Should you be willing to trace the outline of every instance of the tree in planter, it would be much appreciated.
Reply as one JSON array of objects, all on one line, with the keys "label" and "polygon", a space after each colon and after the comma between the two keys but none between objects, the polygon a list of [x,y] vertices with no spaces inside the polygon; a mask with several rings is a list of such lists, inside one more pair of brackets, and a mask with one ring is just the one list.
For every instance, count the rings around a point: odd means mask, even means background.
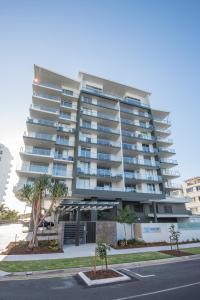
[{"label": "tree in planter", "polygon": [[[121,211],[120,209],[120,212],[116,219],[116,221],[120,223],[121,225],[122,223],[124,227],[125,243],[127,246],[127,239],[126,224],[129,223],[127,224],[132,224],[136,221],[136,217],[134,212],[131,211],[128,207],[129,206],[125,206]],[[132,225],[131,228],[132,230]],[[132,235],[133,237],[133,232]]]},{"label": "tree in planter", "polygon": [[[173,239],[175,241],[177,249],[178,252],[179,250],[179,239],[181,234],[180,232],[175,230],[175,225],[173,224],[172,223],[170,227],[169,228],[170,237],[169,235],[170,239],[170,243]],[[172,247],[171,245],[171,249],[172,251]]]},{"label": "tree in planter", "polygon": [[[107,251],[111,249],[110,248],[106,243],[98,243],[96,248],[95,249],[95,257],[97,256],[101,259],[102,263],[102,270],[103,268],[104,263],[103,262],[105,261],[106,270],[108,270],[107,254]],[[95,265],[95,269],[96,271],[96,267]]]},{"label": "tree in planter", "polygon": [[[61,182],[55,181],[51,181],[51,177],[44,175],[37,178],[33,184],[34,185],[26,185],[20,190],[19,195],[19,199],[26,202],[27,204],[31,206],[31,218],[33,225],[33,232],[31,240],[29,244],[29,248],[38,247],[38,242],[37,235],[38,229],[48,215],[50,215],[54,207],[61,197],[67,196],[67,188],[65,184]],[[45,211],[44,207],[44,203],[45,199],[49,201],[49,206]]]}]

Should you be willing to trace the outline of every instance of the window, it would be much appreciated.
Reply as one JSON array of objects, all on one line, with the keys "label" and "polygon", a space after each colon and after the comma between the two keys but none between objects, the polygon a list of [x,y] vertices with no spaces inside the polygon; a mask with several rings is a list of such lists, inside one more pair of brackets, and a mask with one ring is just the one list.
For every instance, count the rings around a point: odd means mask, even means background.
[{"label": "window", "polygon": [[71,119],[71,113],[66,112],[62,112],[61,110],[60,115],[60,117],[66,119]]},{"label": "window", "polygon": [[187,187],[186,192],[189,193],[193,192],[193,187],[189,188],[188,189]]},{"label": "window", "polygon": [[200,191],[200,186],[197,186],[196,189],[196,191]]},{"label": "window", "polygon": [[90,186],[90,179],[85,179],[77,178],[77,188],[86,188],[87,189],[88,188],[89,190]]},{"label": "window", "polygon": [[62,176],[66,176],[67,170],[67,166],[63,164],[59,164],[55,163],[53,166],[53,175]]},{"label": "window", "polygon": [[91,85],[86,85],[86,88],[93,91],[98,93],[102,92],[102,89]]},{"label": "window", "polygon": [[126,184],[125,187],[126,192],[136,192],[136,185],[130,184]]},{"label": "window", "polygon": [[153,184],[147,184],[147,191],[151,192],[155,192],[155,185]]},{"label": "window", "polygon": [[87,103],[91,104],[92,102],[92,97],[84,96],[83,99],[84,102]]},{"label": "window", "polygon": [[62,107],[63,106],[68,107],[72,107],[72,102],[63,100],[61,102]]},{"label": "window", "polygon": [[135,204],[134,205],[134,211],[140,213],[144,212],[143,211],[143,204],[137,203]]},{"label": "window", "polygon": [[88,121],[82,120],[82,126],[85,128],[91,128],[91,121]]},{"label": "window", "polygon": [[62,89],[62,93],[66,95],[73,96],[73,91],[66,89]]},{"label": "window", "polygon": [[170,205],[164,205],[164,213],[172,213],[172,206]]},{"label": "window", "polygon": [[90,157],[91,149],[89,148],[81,147],[81,156],[86,157]]}]

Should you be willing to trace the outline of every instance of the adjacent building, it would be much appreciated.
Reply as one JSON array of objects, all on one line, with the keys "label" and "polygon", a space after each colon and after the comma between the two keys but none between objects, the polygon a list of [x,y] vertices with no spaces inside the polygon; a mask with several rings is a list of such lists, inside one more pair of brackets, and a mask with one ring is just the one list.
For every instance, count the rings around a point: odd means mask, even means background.
[{"label": "adjacent building", "polygon": [[195,215],[200,215],[200,177],[193,177],[195,178],[191,178],[185,181],[183,185],[183,193],[185,197],[188,197],[192,200],[188,203],[187,204],[187,208]]},{"label": "adjacent building", "polygon": [[[80,72],[77,80],[71,79],[35,65],[34,72],[32,103],[30,107],[30,114],[27,120],[27,131],[24,135],[24,148],[20,153],[22,161],[22,167],[17,172],[19,176],[18,190],[25,184],[31,184],[40,174],[47,174],[56,180],[64,181],[69,188],[68,200],[77,201],[107,202],[111,201],[118,202],[120,207],[127,205],[137,214],[138,220],[146,222],[153,221],[182,221],[189,217],[185,207],[185,198],[173,198],[172,192],[181,189],[172,181],[180,176],[176,169],[178,162],[172,158],[176,151],[172,148],[173,142],[170,138],[170,129],[169,112],[155,109],[150,106],[149,92],[85,73]],[[100,213],[85,210],[81,214],[81,218],[85,220],[96,220],[116,213],[116,211]]]},{"label": "adjacent building", "polygon": [[4,198],[6,194],[6,191],[9,178],[9,174],[11,169],[11,164],[12,156],[8,148],[2,144],[0,144],[0,204],[5,200]]}]

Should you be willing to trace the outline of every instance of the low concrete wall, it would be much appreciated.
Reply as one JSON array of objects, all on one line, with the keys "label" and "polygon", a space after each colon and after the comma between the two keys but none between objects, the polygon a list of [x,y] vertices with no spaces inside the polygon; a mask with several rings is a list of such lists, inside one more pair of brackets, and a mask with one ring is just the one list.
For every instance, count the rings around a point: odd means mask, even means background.
[{"label": "low concrete wall", "polygon": [[100,242],[104,242],[111,245],[116,245],[117,241],[117,229],[116,222],[105,221],[103,222],[98,221],[97,223],[96,221],[96,243]]},{"label": "low concrete wall", "polygon": [[131,239],[134,238],[134,224],[130,225],[132,224],[125,224],[125,229],[124,228],[124,224],[118,223],[116,223],[117,229],[117,240],[120,240],[125,239],[125,231],[126,229],[126,235],[127,239]]}]

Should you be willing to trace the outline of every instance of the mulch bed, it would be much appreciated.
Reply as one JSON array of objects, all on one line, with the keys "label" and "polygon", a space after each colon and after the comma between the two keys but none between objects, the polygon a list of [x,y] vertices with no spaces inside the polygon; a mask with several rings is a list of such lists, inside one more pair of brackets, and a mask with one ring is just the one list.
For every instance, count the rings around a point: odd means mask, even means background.
[{"label": "mulch bed", "polygon": [[158,252],[162,253],[174,256],[176,257],[187,256],[193,255],[194,254],[182,251],[174,250],[162,250],[164,251],[160,251]]},{"label": "mulch bed", "polygon": [[7,249],[3,252],[0,254],[7,255],[13,255],[30,254],[38,254],[55,253],[63,253],[63,250],[61,249],[53,249],[48,246],[40,245],[36,248],[30,249],[28,247],[28,242],[23,242],[23,244],[19,242],[11,242],[7,247]]},{"label": "mulch bed", "polygon": [[91,280],[103,279],[110,278],[121,277],[122,275],[118,273],[113,270],[107,269],[109,270],[97,270],[96,272],[92,271],[84,272],[85,275]]},{"label": "mulch bed", "polygon": [[112,248],[117,249],[122,249],[137,248],[147,247],[162,246],[166,246],[171,244],[166,242],[161,242],[147,243],[143,242],[145,243],[138,243],[123,245],[117,245],[113,246],[112,244]]}]

